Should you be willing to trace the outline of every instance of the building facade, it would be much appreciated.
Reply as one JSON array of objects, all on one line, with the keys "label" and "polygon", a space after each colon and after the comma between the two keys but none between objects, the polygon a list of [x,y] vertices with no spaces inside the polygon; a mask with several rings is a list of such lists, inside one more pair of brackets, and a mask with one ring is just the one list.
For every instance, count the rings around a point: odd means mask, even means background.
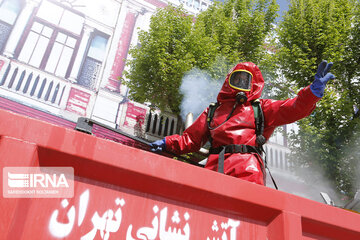
[{"label": "building facade", "polygon": [[[209,6],[210,2],[197,0],[184,2],[177,1],[143,0],[94,0],[90,1],[84,0],[0,0],[0,95],[75,122],[79,116],[92,118],[113,127],[119,128],[134,135],[134,128],[136,124],[145,129],[144,122],[149,110],[147,106],[129,101],[127,97],[127,88],[121,84],[120,78],[125,67],[125,60],[128,56],[128,51],[131,45],[136,45],[139,30],[148,30],[151,15],[160,7],[164,7],[170,4],[178,5],[183,4],[187,10],[194,14]],[[157,128],[157,132],[165,131]]]}]

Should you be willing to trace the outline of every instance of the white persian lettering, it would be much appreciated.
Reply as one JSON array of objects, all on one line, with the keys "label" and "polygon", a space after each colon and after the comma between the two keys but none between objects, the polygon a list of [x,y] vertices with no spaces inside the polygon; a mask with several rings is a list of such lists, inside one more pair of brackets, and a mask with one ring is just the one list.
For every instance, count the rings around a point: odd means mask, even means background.
[{"label": "white persian lettering", "polygon": [[[50,218],[49,225],[49,230],[52,236],[59,238],[62,238],[68,236],[71,232],[73,228],[75,221],[76,210],[74,206],[72,206],[69,210],[67,214],[68,219],[68,223],[61,223],[57,221],[58,213],[59,215],[59,210],[55,210],[52,214]],[[80,198],[79,211],[78,222],[78,226],[80,226],[85,216],[89,199],[89,190],[85,190],[81,195]],[[68,200],[64,199],[61,203],[62,207],[65,209],[69,204]]]},{"label": "white persian lettering", "polygon": [[[115,215],[113,211],[114,210],[109,209],[100,217],[98,213],[99,212],[95,212],[91,220],[93,224],[93,229],[85,235],[81,237],[81,240],[91,240],[95,238],[97,232],[99,231],[102,239],[107,240],[109,239],[110,233],[112,233],[117,232],[120,227],[122,218],[122,213],[121,208],[125,203],[124,199],[120,199],[118,197],[115,201],[116,205],[120,205],[120,207],[116,210]],[[114,216],[116,220],[112,220]]]},{"label": "white persian lettering", "polygon": [[[68,223],[61,223],[57,221],[58,213],[59,215],[59,210],[55,210],[52,214],[50,218],[49,226],[49,230],[50,232],[54,237],[61,238],[68,236],[72,230],[75,220],[75,208],[76,207],[72,206],[67,213],[68,221]],[[61,203],[63,208],[67,207],[69,203],[65,198]]]},{"label": "white persian lettering", "polygon": [[[152,221],[152,227],[143,227],[137,230],[136,236],[138,239],[145,240],[154,240],[156,237],[158,233],[159,225],[159,221],[158,216],[155,216]],[[130,224],[127,231],[126,240],[137,240],[132,237],[131,232],[133,227],[132,224]],[[157,214],[159,210],[158,206],[155,205],[153,208],[153,212],[156,214]]]},{"label": "white persian lettering", "polygon": [[[167,212],[167,207],[161,210],[160,215],[160,221],[157,215],[159,209],[156,205],[152,208],[155,215],[151,223],[153,227],[142,227],[137,230],[136,235],[137,239],[133,237],[131,233],[133,228],[132,224],[129,225],[126,236],[126,240],[153,240],[157,239],[158,234],[160,239],[161,240],[189,240],[190,236],[190,228],[188,223],[186,223],[183,229],[180,229],[168,227],[168,230],[166,230]],[[179,224],[180,222],[179,212],[175,211],[171,219],[173,223]],[[185,221],[189,221],[190,215],[186,212],[184,216]]]},{"label": "white persian lettering", "polygon": [[[223,221],[220,225],[223,232],[221,236],[221,240],[229,240],[228,239],[227,231],[230,227],[230,240],[236,240],[236,229],[239,225],[240,227],[240,221],[236,221],[231,219],[227,219],[229,220],[226,223],[224,222]],[[218,224],[216,220],[214,220],[212,227],[211,226],[212,231],[217,233],[219,230]],[[207,240],[220,240],[217,236],[217,238],[213,237],[212,238],[208,237],[207,236]]]},{"label": "white persian lettering", "polygon": [[[181,229],[179,229],[168,227],[168,230],[166,231],[167,210],[167,207],[166,207],[160,211],[160,229],[159,233],[160,237],[160,240],[189,240],[190,236],[190,228],[188,223],[186,223],[183,229],[184,234],[183,235]],[[189,214],[187,213],[186,212],[184,216],[186,221],[189,219]],[[175,222],[177,221],[176,213],[175,212],[172,220]]]}]

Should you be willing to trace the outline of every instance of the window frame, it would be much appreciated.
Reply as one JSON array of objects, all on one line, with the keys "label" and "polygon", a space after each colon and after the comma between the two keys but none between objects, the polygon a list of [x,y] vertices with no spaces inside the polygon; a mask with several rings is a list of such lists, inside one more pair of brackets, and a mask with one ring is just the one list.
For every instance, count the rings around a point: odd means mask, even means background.
[{"label": "window frame", "polygon": [[[38,6],[31,16],[25,29],[21,39],[15,51],[14,58],[18,60],[19,57],[25,43],[29,36],[32,27],[35,22],[37,22],[54,30],[45,51],[38,69],[45,72],[60,78],[62,76],[57,76],[52,72],[47,72],[45,69],[51,53],[53,47],[56,42],[56,37],[59,32],[64,34],[69,37],[75,38],[76,40],[75,47],[73,48],[73,52],[71,57],[64,77],[61,78],[69,79],[71,71],[78,51],[80,44],[82,38],[84,33],[84,29],[82,27],[81,34],[77,35],[69,31],[36,16],[38,10],[39,10],[40,6]],[[83,17],[83,14],[79,14],[77,11],[71,11],[74,13],[79,15]],[[71,10],[64,6],[60,5],[62,7],[67,10]],[[28,63],[24,63],[30,66],[33,66]]]}]

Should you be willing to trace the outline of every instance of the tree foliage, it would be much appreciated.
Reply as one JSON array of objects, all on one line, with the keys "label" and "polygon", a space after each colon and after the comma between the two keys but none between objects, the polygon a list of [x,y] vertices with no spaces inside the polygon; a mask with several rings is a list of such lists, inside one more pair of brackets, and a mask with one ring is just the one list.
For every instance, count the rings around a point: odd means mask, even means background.
[{"label": "tree foliage", "polygon": [[160,9],[151,19],[150,28],[149,32],[141,31],[139,37],[140,46],[130,49],[129,52],[132,58],[127,63],[130,67],[130,71],[124,75],[130,80],[126,84],[128,85],[131,98],[138,102],[144,102],[148,101],[164,109],[168,108],[174,112],[178,112],[178,107],[181,97],[178,91],[183,73],[191,69],[195,61],[194,56],[189,50],[191,46],[192,17],[185,15],[181,9],[177,9],[173,7],[169,7],[165,9]]},{"label": "tree foliage", "polygon": [[[289,10],[285,15],[279,27],[279,50],[277,54],[279,67],[289,81],[295,83],[297,87],[305,87],[313,81],[318,64],[324,59],[334,62],[334,66],[331,72],[335,74],[336,79],[328,83],[325,95],[317,105],[316,109],[311,116],[299,122],[300,130],[293,143],[294,156],[301,167],[310,169],[318,166],[325,171],[325,176],[332,181],[337,188],[343,192],[351,194],[355,185],[351,180],[355,175],[354,171],[356,162],[347,157],[348,146],[352,143],[358,121],[351,120],[353,115],[353,104],[359,103],[359,51],[359,3],[355,0],[291,0]],[[308,178],[314,180],[313,176],[308,176]]]},{"label": "tree foliage", "polygon": [[130,49],[131,58],[127,63],[129,71],[125,73],[126,83],[129,88],[130,97],[134,100],[140,102],[150,102],[162,110],[169,110],[178,115],[180,111],[179,107],[182,99],[179,89],[183,75],[194,68],[205,70],[215,79],[223,78],[232,66],[239,61],[253,61],[261,65],[261,61],[267,53],[264,47],[265,39],[271,29],[277,15],[278,6],[275,0],[230,0],[224,3],[215,3],[195,18],[184,13],[183,8],[170,6],[164,9],[160,9],[152,16],[149,31],[141,31],[139,35],[139,45]]}]

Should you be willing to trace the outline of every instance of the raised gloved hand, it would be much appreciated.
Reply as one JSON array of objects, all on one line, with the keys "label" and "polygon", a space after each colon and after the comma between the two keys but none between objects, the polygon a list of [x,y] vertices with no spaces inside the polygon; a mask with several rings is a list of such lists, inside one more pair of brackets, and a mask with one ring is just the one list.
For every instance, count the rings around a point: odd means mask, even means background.
[{"label": "raised gloved hand", "polygon": [[155,152],[164,151],[166,147],[165,138],[161,139],[163,140],[158,140],[150,144],[151,150],[151,151]]},{"label": "raised gloved hand", "polygon": [[333,64],[332,62],[328,63],[326,63],[328,62],[324,60],[319,64],[318,68],[317,73],[316,73],[314,82],[310,85],[310,88],[313,94],[318,97],[320,98],[323,97],[324,92],[326,85],[326,84],[330,79],[334,79],[336,77],[331,73],[329,72]]}]

